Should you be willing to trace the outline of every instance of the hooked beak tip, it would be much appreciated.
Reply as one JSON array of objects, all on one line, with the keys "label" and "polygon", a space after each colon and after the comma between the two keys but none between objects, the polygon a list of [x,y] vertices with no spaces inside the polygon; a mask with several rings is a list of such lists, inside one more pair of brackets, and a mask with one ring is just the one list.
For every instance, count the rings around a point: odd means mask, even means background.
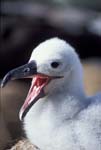
[{"label": "hooked beak tip", "polygon": [[0,88],[3,88],[3,84],[1,79],[0,82]]},{"label": "hooked beak tip", "polygon": [[11,77],[9,72],[8,74],[6,74],[1,82],[0,87],[3,88],[10,79]]}]

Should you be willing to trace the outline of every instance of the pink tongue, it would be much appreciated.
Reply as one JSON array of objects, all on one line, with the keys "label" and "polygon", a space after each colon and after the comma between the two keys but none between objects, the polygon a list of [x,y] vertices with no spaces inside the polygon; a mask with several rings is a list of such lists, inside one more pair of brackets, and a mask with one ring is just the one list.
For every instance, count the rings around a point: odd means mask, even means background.
[{"label": "pink tongue", "polygon": [[45,83],[46,79],[41,77],[38,75],[37,75],[33,78],[31,87],[29,91],[26,99],[20,111],[20,119],[21,119],[24,112],[31,103],[32,101],[34,104],[34,100],[35,102],[39,99],[36,100],[36,96],[37,98],[39,94],[40,94],[41,90],[45,85],[46,81]]}]

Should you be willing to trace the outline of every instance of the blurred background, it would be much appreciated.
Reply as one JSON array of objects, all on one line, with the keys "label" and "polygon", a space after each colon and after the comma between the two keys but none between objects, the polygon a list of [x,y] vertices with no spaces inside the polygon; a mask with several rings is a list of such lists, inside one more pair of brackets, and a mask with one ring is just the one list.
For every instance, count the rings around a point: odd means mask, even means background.
[{"label": "blurred background", "polygon": [[[22,0],[24,1],[18,0],[1,0],[0,26],[0,80],[2,80],[3,76],[10,70],[23,64],[27,62],[33,49],[41,42],[49,38],[57,36],[65,40],[71,44],[75,48],[81,59],[84,69],[84,82],[85,88],[87,95],[91,95],[97,93],[95,92],[101,91],[101,0],[75,0],[77,1],[71,0]],[[13,81],[9,83],[6,87],[0,90],[0,150],[4,150],[8,148],[22,136],[25,136],[22,128],[22,124],[19,120],[18,115],[19,110],[25,98],[29,88],[30,84],[30,80],[16,80],[18,81]]]}]

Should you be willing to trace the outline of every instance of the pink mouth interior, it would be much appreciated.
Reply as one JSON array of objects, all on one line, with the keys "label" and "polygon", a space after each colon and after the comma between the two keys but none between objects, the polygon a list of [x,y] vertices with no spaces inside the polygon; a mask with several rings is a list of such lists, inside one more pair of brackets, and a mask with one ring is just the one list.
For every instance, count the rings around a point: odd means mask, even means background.
[{"label": "pink mouth interior", "polygon": [[48,83],[50,79],[49,76],[42,75],[38,74],[39,75],[34,76],[34,78],[33,78],[31,86],[26,99],[21,109],[20,113],[21,117],[23,113],[26,109],[31,103],[32,102],[33,102],[38,95],[39,95],[42,90]]}]

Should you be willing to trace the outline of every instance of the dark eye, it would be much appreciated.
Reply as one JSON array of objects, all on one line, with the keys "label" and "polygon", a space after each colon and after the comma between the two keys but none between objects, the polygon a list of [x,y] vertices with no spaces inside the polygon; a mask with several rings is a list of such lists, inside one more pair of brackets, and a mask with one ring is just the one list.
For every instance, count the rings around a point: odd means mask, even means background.
[{"label": "dark eye", "polygon": [[56,68],[60,65],[59,62],[52,62],[51,64],[52,68]]}]

